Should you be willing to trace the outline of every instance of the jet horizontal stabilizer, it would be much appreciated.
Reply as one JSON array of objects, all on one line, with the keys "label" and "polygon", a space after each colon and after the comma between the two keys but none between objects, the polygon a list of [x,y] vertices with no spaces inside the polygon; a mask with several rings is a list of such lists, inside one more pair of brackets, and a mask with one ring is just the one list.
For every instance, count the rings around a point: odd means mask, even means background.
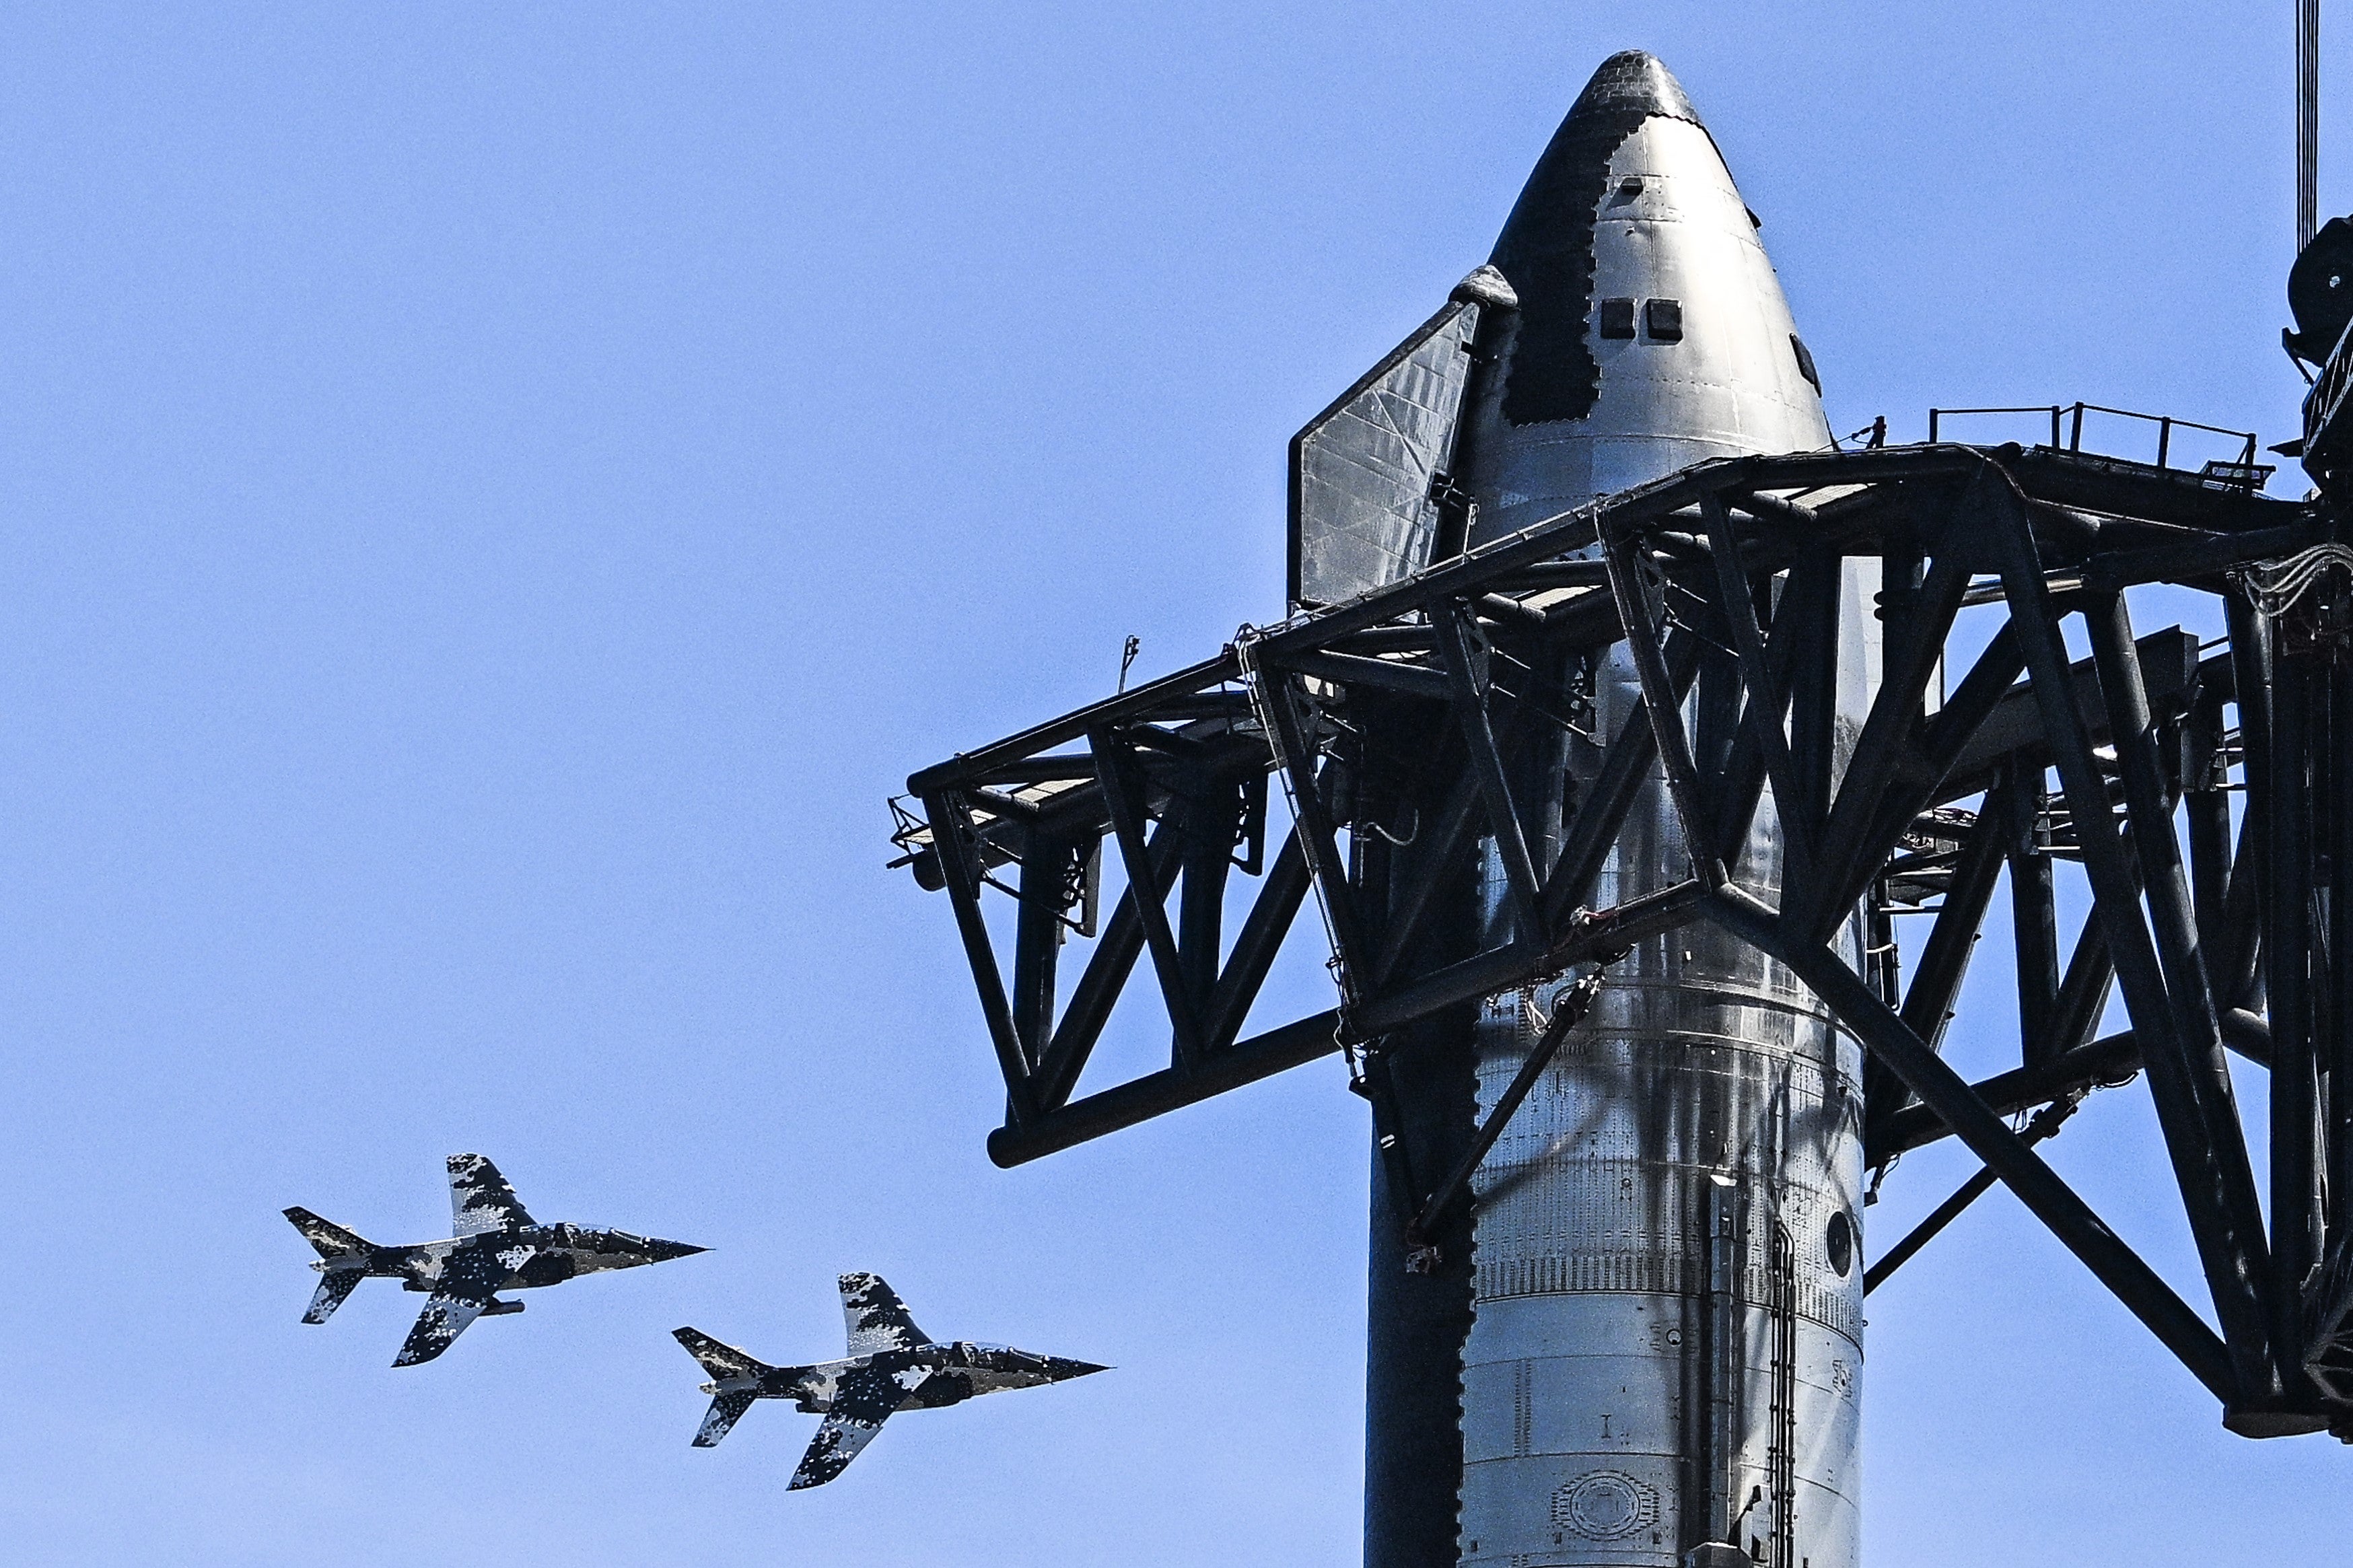
[{"label": "jet horizontal stabilizer", "polygon": [[691,1446],[708,1447],[715,1446],[758,1397],[757,1394],[748,1389],[719,1393],[715,1397]]},{"label": "jet horizontal stabilizer", "polygon": [[351,1294],[360,1281],[366,1277],[364,1269],[353,1268],[329,1271],[321,1280],[301,1320],[305,1324],[321,1324],[325,1322]]},{"label": "jet horizontal stabilizer", "polygon": [[911,1354],[877,1354],[871,1362],[849,1371],[840,1380],[829,1411],[788,1483],[787,1489],[806,1489],[835,1479],[879,1433],[887,1417],[913,1402],[934,1371]]}]

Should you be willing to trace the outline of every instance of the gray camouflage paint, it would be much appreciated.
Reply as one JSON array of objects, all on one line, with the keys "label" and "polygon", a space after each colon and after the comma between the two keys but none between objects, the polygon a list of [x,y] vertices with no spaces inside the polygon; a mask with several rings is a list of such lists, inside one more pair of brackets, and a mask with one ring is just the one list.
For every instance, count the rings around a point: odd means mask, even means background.
[{"label": "gray camouflage paint", "polygon": [[497,1299],[499,1291],[546,1287],[585,1274],[637,1267],[701,1253],[705,1248],[615,1230],[565,1223],[543,1225],[533,1220],[493,1163],[479,1154],[460,1153],[447,1158],[455,1235],[449,1239],[408,1246],[381,1247],[298,1205],[282,1212],[321,1256],[311,1266],[323,1276],[301,1321],[313,1325],[325,1322],[364,1278],[390,1278],[429,1297],[393,1365],[416,1365],[438,1358],[476,1318],[519,1313],[525,1303]]},{"label": "gray camouflage paint", "polygon": [[803,1489],[832,1480],[872,1440],[889,1416],[902,1410],[946,1407],[983,1394],[1060,1382],[1108,1369],[1100,1365],[975,1342],[934,1342],[915,1324],[901,1300],[879,1275],[855,1271],[839,1277],[849,1355],[842,1360],[801,1366],[774,1367],[688,1326],[674,1330],[674,1337],[713,1377],[701,1387],[714,1398],[691,1446],[714,1447],[757,1398],[792,1399],[799,1410],[826,1416],[797,1467],[787,1489]]}]

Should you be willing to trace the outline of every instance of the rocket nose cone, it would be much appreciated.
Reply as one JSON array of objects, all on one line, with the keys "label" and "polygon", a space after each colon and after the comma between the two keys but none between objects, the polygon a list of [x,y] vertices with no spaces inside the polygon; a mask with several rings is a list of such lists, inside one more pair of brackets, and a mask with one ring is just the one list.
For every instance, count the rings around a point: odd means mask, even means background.
[{"label": "rocket nose cone", "polygon": [[1518,288],[1530,254],[1590,243],[1590,222],[1612,152],[1648,120],[1665,117],[1705,129],[1686,93],[1660,60],[1642,51],[1626,51],[1609,58],[1596,71],[1546,147],[1504,227],[1491,262]]},{"label": "rocket nose cone", "polygon": [[1679,83],[1660,59],[1641,50],[1628,50],[1610,57],[1596,70],[1570,112],[1571,121],[1580,115],[1630,111],[1643,116],[1661,115],[1699,122],[1697,113]]},{"label": "rocket nose cone", "polygon": [[1599,68],[1536,163],[1496,242],[1489,263],[1505,277],[1521,307],[1519,327],[1505,357],[1504,415],[1514,426],[1585,418],[1599,392],[1599,368],[1585,338],[1595,283],[1595,227],[1618,150],[1653,121],[1679,121],[1691,128],[1672,160],[1678,168],[1692,168],[1694,155],[1704,161],[1707,176],[1727,178],[1709,136],[1680,84],[1659,60],[1645,52],[1629,51],[1611,57]]}]

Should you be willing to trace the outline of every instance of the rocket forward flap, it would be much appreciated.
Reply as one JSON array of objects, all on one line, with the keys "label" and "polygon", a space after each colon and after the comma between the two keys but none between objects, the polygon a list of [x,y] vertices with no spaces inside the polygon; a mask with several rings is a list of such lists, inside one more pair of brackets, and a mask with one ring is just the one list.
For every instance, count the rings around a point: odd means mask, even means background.
[{"label": "rocket forward flap", "polygon": [[1290,599],[1293,607],[1335,604],[1410,575],[1429,565],[1442,547],[1459,544],[1461,517],[1451,472],[1483,320],[1513,310],[1515,299],[1501,274],[1482,267],[1455,289],[1448,303],[1300,432],[1292,442],[1289,505]]}]

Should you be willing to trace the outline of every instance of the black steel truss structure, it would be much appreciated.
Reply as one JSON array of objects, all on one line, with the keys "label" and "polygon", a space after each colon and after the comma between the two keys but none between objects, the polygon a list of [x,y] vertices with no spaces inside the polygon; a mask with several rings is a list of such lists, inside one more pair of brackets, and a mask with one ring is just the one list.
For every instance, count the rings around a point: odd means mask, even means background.
[{"label": "black steel truss structure", "polygon": [[[2330,1428],[2353,1441],[2353,569],[2327,506],[2263,498],[2246,469],[2197,475],[2051,447],[1932,446],[1712,462],[1540,524],[1352,601],[1240,635],[1218,658],[913,774],[898,838],[922,881],[950,895],[1008,1092],[1005,1123],[988,1141],[1000,1165],[1029,1161],[1345,1047],[1395,1161],[1388,1185],[1421,1201],[1411,1234],[1431,1236],[1599,983],[1572,989],[1464,1157],[1417,1173],[1382,1069],[1390,1040],[1446,1007],[1556,976],[1689,921],[1712,921],[1788,968],[1864,1047],[1867,1163],[1955,1136],[1985,1168],[1866,1276],[1874,1286],[1978,1194],[2001,1182],[2221,1400],[2232,1429],[2259,1436]],[[2086,1093],[2145,1078],[2204,1276],[2213,1326],[2123,1243],[2035,1152]],[[1971,1084],[1938,1054],[1978,934],[2005,886],[2017,954],[2016,1068]],[[1694,855],[1682,881],[1620,908],[1588,903],[1637,795],[1662,774]],[[1277,952],[1312,894],[1321,908],[1339,1005],[1245,1037],[1240,1031]],[[1859,733],[1836,734],[1840,576],[1850,556],[1878,562],[1883,679]],[[1146,954],[1173,1041],[1166,1068],[1080,1096],[1076,1089],[1109,1015]],[[1623,639],[1645,698],[1616,735],[1588,735],[1577,696],[1539,672]],[[1482,950],[1431,941],[1482,839],[1508,879],[1508,921]],[[1575,739],[1605,746],[1600,772],[1558,826],[1533,822],[1510,781]],[[2208,647],[2177,627],[2137,637],[2126,590],[2165,584],[2217,597],[2229,634]],[[1736,857],[1768,787],[1788,847],[1779,908],[1740,885]],[[2258,1180],[2234,1100],[2226,1050],[2269,1071],[2269,1167]],[[2063,941],[2053,872],[2079,865],[2093,913]],[[1012,895],[1010,983],[982,901],[985,885]],[[1259,878],[1256,899],[1229,941],[1222,921],[1234,871]],[[1106,853],[1124,868],[1125,889],[1096,930],[1095,891]],[[1859,970],[1834,940],[1860,902],[1872,937]],[[1072,930],[1096,938],[1074,984],[1056,972]],[[1292,801],[1291,826],[1269,853],[1268,779]],[[1898,963],[1897,920],[1916,913],[1927,930],[1909,964]],[[2130,1027],[2097,1035],[2113,990]]]}]

